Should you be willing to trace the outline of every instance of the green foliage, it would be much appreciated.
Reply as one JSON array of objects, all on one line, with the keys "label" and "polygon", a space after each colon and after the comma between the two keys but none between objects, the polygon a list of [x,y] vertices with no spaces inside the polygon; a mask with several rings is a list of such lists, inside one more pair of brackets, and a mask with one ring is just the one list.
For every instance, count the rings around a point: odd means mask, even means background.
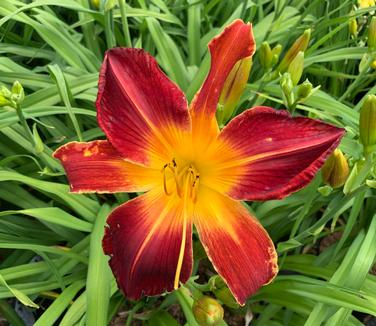
[{"label": "green foliage", "polygon": [[[104,137],[96,122],[95,102],[99,67],[106,49],[113,46],[142,47],[156,57],[161,67],[186,93],[190,101],[208,72],[210,61],[206,45],[210,39],[236,18],[253,22],[257,45],[270,44],[268,62],[256,50],[250,79],[235,113],[255,105],[267,105],[284,109],[285,96],[280,87],[280,76],[274,71],[294,42],[306,30],[311,29],[310,42],[304,53],[304,69],[300,81],[309,80],[309,89],[293,105],[294,114],[308,115],[346,128],[347,134],[340,146],[352,169],[344,189],[324,189],[320,175],[305,189],[282,200],[250,204],[250,208],[269,232],[278,246],[280,273],[274,282],[264,287],[243,307],[225,308],[231,315],[252,316],[255,325],[362,325],[362,313],[376,316],[376,276],[369,273],[376,258],[376,220],[375,159],[359,142],[359,111],[368,95],[376,93],[376,51],[367,47],[368,28],[374,8],[354,9],[355,1],[339,0],[220,1],[216,0],[182,1],[140,0],[136,1],[42,0],[0,0],[0,85],[13,91],[17,105],[10,105],[3,95],[12,96],[1,87],[0,130],[0,258],[0,313],[14,325],[24,325],[7,300],[14,297],[31,308],[37,319],[35,325],[106,325],[120,310],[126,317],[126,326],[138,319],[148,325],[178,325],[177,317],[186,320],[189,325],[197,325],[192,312],[193,296],[208,294],[214,297],[215,284],[198,282],[194,275],[186,286],[173,293],[134,302],[124,299],[118,289],[101,248],[104,223],[110,207],[128,199],[128,195],[70,195],[62,166],[51,155],[56,148],[68,141],[81,140],[87,141]],[[203,255],[197,254],[195,264],[206,261]],[[274,56],[271,49],[279,49],[282,44],[282,53]],[[42,258],[39,262],[30,263],[34,256]]]}]

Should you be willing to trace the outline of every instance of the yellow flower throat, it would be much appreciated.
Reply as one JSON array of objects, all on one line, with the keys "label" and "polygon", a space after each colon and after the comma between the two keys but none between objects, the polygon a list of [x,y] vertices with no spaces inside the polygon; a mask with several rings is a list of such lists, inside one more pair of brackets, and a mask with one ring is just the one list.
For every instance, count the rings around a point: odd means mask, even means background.
[{"label": "yellow flower throat", "polygon": [[[192,202],[196,202],[197,198],[197,193],[200,180],[200,176],[199,173],[192,164],[188,164],[183,166],[179,166],[174,158],[171,162],[164,165],[162,170],[163,178],[163,183],[164,191],[167,196],[171,195],[176,191],[177,195],[185,201],[189,198]],[[174,182],[168,182],[170,178]]]}]

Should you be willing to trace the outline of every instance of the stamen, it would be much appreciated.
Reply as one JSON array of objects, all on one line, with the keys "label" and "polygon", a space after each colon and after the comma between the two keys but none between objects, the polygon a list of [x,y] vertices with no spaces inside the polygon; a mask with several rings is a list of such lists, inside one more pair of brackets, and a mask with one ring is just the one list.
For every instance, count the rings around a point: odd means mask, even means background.
[{"label": "stamen", "polygon": [[190,199],[196,202],[197,196],[197,191],[199,184],[199,174],[194,167],[190,164],[179,170],[176,160],[172,159],[171,163],[164,164],[162,171],[163,175],[163,185],[166,195],[171,195],[173,191],[168,189],[167,184],[167,171],[170,171],[172,173],[175,183],[177,195],[181,198],[185,197]]},{"label": "stamen", "polygon": [[165,164],[163,168],[163,183],[164,191],[167,196],[171,195],[171,192],[168,192],[167,187],[166,169],[168,166],[168,164]]}]

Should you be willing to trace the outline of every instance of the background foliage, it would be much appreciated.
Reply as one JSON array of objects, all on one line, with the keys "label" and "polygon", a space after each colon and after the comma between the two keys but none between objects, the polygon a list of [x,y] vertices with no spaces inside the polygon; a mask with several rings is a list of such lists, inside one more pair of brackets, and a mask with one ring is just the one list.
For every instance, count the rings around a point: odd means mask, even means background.
[{"label": "background foliage", "polygon": [[[136,1],[40,0],[0,0],[0,82],[9,88],[16,79],[23,85],[26,95],[21,108],[31,134],[27,130],[14,109],[6,106],[0,109],[0,256],[0,313],[13,325],[105,325],[115,318],[119,324],[141,321],[149,325],[178,325],[188,321],[189,325],[196,325],[191,310],[193,299],[186,290],[210,292],[212,285],[205,282],[215,273],[197,244],[195,254],[195,273],[200,279],[173,293],[136,302],[126,301],[119,292],[101,248],[101,241],[105,219],[110,209],[129,198],[128,194],[106,195],[70,195],[62,166],[50,155],[59,145],[72,140],[92,140],[105,136],[97,126],[95,107],[98,73],[104,51],[113,46],[142,47],[154,55],[165,72],[192,98],[206,75],[210,62],[206,46],[209,40],[227,24],[237,18],[253,22],[257,46],[266,40],[273,46],[279,43],[284,47],[280,58],[305,29],[311,28],[311,40],[305,55],[305,66],[302,80],[309,78],[313,85],[322,87],[297,107],[296,114],[308,115],[346,128],[348,132],[340,147],[348,159],[351,167],[358,162],[350,184],[344,189],[333,190],[323,186],[320,175],[305,189],[283,200],[249,204],[249,208],[267,229],[278,246],[280,273],[273,283],[262,288],[243,308],[226,306],[225,324],[240,325],[253,319],[252,325],[363,325],[376,315],[376,277],[370,273],[376,254],[376,208],[375,191],[371,187],[373,178],[372,157],[364,159],[359,141],[359,110],[367,94],[376,94],[375,71],[370,65],[375,56],[367,46],[367,29],[375,7],[354,8],[355,2],[348,0],[305,0],[185,1],[140,0]],[[261,103],[283,109],[283,98],[278,80],[267,81],[257,50],[249,82],[237,111]],[[349,21],[357,18],[357,36],[351,36],[348,29]],[[15,304],[14,296],[29,308],[21,308]],[[22,311],[22,319],[14,310]]]}]

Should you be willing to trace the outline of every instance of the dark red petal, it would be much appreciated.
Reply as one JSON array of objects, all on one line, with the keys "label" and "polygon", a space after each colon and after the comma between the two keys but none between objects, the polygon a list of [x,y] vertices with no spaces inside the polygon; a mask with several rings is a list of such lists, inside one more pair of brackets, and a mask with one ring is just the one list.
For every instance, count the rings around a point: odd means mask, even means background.
[{"label": "dark red petal", "polygon": [[220,95],[227,77],[236,63],[243,58],[253,55],[255,48],[255,42],[253,37],[252,24],[246,24],[240,20],[236,20],[225,28],[223,32],[212,40],[209,44],[209,48],[211,56],[211,67],[205,81],[193,100],[190,109],[194,131],[199,133],[203,131],[207,133],[209,131],[218,131],[218,127],[215,118],[215,114]]},{"label": "dark red petal", "polygon": [[107,193],[120,192],[136,192],[148,190],[161,182],[161,174],[159,170],[155,170],[125,161],[122,157],[111,145],[108,141],[100,140],[85,143],[71,142],[62,146],[52,155],[60,160],[64,167],[70,184],[71,191],[76,193],[91,192]]},{"label": "dark red petal", "polygon": [[[154,190],[125,203],[113,211],[108,218],[108,224],[103,241],[104,252],[111,257],[110,265],[120,288],[128,298],[137,300],[144,295],[148,296],[157,295],[174,289],[174,283],[183,236],[184,222],[183,206],[179,200],[174,199],[174,196],[168,197],[162,192]],[[179,280],[183,283],[187,281],[191,274],[192,266],[192,238],[191,217],[186,222],[186,234],[184,254]]]},{"label": "dark red petal", "polygon": [[235,199],[250,200],[259,200],[280,199],[300,189],[309,183],[323,164],[325,160],[338,145],[346,130],[316,120],[302,117],[293,118],[285,111],[279,111],[266,107],[256,107],[244,112],[235,118],[224,128],[219,136],[218,140],[231,147],[235,153],[231,159],[226,162],[222,162],[218,172],[219,178],[230,186],[226,193]]},{"label": "dark red petal", "polygon": [[190,130],[190,119],[184,94],[160,69],[154,58],[141,49],[115,48],[107,51],[100,73],[98,95],[96,103],[98,112],[98,120],[99,124],[116,150],[126,158],[135,162],[149,165],[155,159],[162,158],[164,162],[166,155],[170,161],[169,153],[175,142],[185,132]]},{"label": "dark red petal", "polygon": [[194,223],[197,229],[201,241],[213,265],[216,270],[226,282],[234,296],[240,304],[244,304],[249,296],[253,294],[262,286],[272,281],[278,271],[277,256],[273,243],[267,233],[258,221],[238,202],[237,202],[206,187],[200,191],[197,204],[194,213]]}]

